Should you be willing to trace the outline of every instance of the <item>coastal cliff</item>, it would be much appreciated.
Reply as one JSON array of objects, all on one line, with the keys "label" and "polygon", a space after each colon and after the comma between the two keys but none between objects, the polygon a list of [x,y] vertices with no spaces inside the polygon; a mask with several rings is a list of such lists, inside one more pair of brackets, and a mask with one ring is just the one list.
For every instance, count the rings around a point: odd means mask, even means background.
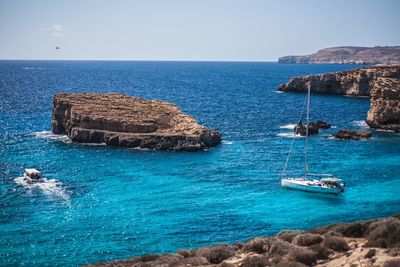
[{"label": "coastal cliff", "polygon": [[355,96],[363,96],[367,97],[371,95],[371,91],[378,79],[400,79],[400,65],[394,66],[381,66],[362,68],[353,70],[330,73],[318,74],[299,77],[293,77],[285,84],[280,85],[278,88],[279,91],[296,92],[307,92],[309,85],[312,93],[333,94]]},{"label": "coastal cliff", "polygon": [[57,134],[65,134],[73,141],[83,143],[104,143],[108,145],[136,148],[143,148],[161,150],[186,151],[197,151],[218,145],[221,141],[221,134],[197,123],[194,118],[180,111],[177,106],[163,101],[147,100],[116,93],[106,94],[92,93],[70,94],[61,93],[54,96],[53,100],[52,123],[53,132]]},{"label": "coastal cliff", "polygon": [[385,65],[400,64],[400,46],[391,46],[361,47],[344,46],[346,47],[336,47],[323,49],[314,54],[303,56],[286,56],[278,58],[278,63],[299,64],[366,64],[370,65],[375,64],[383,64]]},{"label": "coastal cliff", "polygon": [[279,91],[291,92],[307,92],[309,86],[312,93],[331,94],[371,97],[371,105],[368,113],[368,117],[366,121],[370,127],[379,129],[390,130],[400,132],[400,65],[394,66],[378,66],[338,72],[312,75],[291,78],[288,83],[280,85],[278,88]]},{"label": "coastal cliff", "polygon": [[350,223],[340,223],[316,228],[308,231],[298,230],[288,230],[280,232],[275,236],[255,238],[243,243],[239,242],[231,245],[224,244],[204,247],[196,249],[186,250],[182,249],[172,254],[159,255],[153,254],[134,257],[130,259],[111,262],[94,264],[88,266],[117,266],[122,267],[126,266],[145,267],[161,266],[165,267],[174,266],[211,266],[234,267],[291,266],[295,267],[318,266],[332,267],[339,266],[382,266],[387,267],[400,266],[400,215],[391,217]]},{"label": "coastal cliff", "polygon": [[371,103],[366,122],[370,127],[375,128],[386,130],[392,130],[396,132],[400,132],[400,78],[378,78],[375,82],[372,90],[371,91]]}]

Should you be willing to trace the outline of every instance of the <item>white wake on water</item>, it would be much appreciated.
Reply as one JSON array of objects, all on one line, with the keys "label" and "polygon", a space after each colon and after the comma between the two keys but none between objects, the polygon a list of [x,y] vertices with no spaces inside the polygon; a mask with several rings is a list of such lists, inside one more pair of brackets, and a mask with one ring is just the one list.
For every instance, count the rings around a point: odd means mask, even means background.
[{"label": "white wake on water", "polygon": [[63,187],[63,184],[59,181],[55,179],[49,179],[43,178],[43,180],[42,181],[30,182],[24,177],[18,177],[14,179],[14,180],[16,184],[20,185],[29,190],[33,190],[37,189],[42,191],[45,195],[57,197],[67,201],[69,201],[70,197]]},{"label": "white wake on water", "polygon": [[294,129],[296,125],[297,124],[288,124],[286,125],[281,126],[278,128],[283,129],[287,129],[294,130]]},{"label": "white wake on water", "polygon": [[36,138],[44,139],[48,139],[65,142],[66,143],[70,143],[72,142],[68,136],[67,135],[57,134],[52,133],[54,132],[48,131],[42,131],[38,132],[35,132],[33,133]]},{"label": "white wake on water", "polygon": [[231,141],[223,140],[222,143],[225,144],[230,145],[234,143]]},{"label": "white wake on water", "polygon": [[299,135],[301,134],[296,134],[293,132],[287,132],[285,133],[279,133],[276,135],[280,137],[291,138],[303,138],[304,136]]}]

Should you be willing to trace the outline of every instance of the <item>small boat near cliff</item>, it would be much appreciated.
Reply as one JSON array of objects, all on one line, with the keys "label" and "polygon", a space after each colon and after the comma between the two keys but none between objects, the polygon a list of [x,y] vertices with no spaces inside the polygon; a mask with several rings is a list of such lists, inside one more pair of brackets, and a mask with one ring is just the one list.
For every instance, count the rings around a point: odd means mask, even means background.
[{"label": "small boat near cliff", "polygon": [[[304,176],[297,178],[286,177],[286,171],[289,161],[294,142],[294,138],[293,138],[286,161],[284,168],[281,174],[281,186],[285,188],[317,193],[330,194],[337,194],[344,192],[345,183],[341,179],[333,177],[331,174],[318,174],[309,172],[308,163],[307,161],[308,157],[307,153],[309,132],[309,123],[310,101],[310,87],[309,85],[307,96],[301,111],[298,125],[302,124],[301,123],[301,118],[304,110],[304,106],[307,105],[307,110],[305,130],[304,161]],[[295,129],[296,132],[296,126]]]}]

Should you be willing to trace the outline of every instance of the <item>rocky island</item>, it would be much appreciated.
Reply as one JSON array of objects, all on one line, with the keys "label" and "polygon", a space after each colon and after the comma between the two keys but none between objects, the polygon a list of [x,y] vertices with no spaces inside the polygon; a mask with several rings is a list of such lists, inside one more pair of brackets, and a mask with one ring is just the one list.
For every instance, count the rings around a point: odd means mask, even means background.
[{"label": "rocky island", "polygon": [[400,266],[400,214],[392,217],[349,223],[341,223],[315,228],[307,231],[299,230],[288,230],[280,232],[276,236],[258,237],[242,243],[238,242],[231,245],[223,244],[187,250],[183,249],[179,250],[175,253],[162,255],[152,254],[134,257],[130,259],[111,262],[94,264],[88,266],[114,266],[123,267],[127,266],[144,267],[162,266],[166,267],[173,266],[177,267],[192,266],[251,267],[262,267],[266,266],[283,267],[295,267],[318,266],[322,267],[351,266],[380,266],[389,267]]},{"label": "rocky island", "polygon": [[104,143],[108,145],[115,146],[161,150],[184,151],[197,151],[218,145],[221,141],[221,133],[198,124],[195,119],[179,110],[178,106],[162,101],[148,100],[115,93],[104,94],[94,93],[67,94],[61,93],[54,96],[53,100],[52,121],[52,129],[55,134],[65,134],[73,141],[81,143]]},{"label": "rocky island", "polygon": [[393,66],[377,66],[345,71],[330,73],[311,75],[300,77],[293,77],[285,84],[280,85],[278,88],[279,91],[291,92],[307,92],[308,88],[314,93],[345,95],[359,97],[370,97],[371,101],[370,109],[368,113],[367,123],[370,127],[380,129],[400,132],[400,64]]},{"label": "rocky island", "polygon": [[370,65],[375,64],[386,64],[384,65],[400,64],[400,46],[387,46],[365,47],[344,46],[340,47],[327,48],[320,50],[316,53],[304,56],[286,56],[278,58],[278,63],[301,64],[366,64]]}]

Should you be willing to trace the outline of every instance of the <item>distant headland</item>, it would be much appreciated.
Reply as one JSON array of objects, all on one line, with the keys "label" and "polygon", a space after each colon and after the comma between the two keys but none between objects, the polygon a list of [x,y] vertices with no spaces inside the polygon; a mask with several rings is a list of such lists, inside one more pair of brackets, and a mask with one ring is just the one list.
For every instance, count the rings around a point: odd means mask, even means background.
[{"label": "distant headland", "polygon": [[198,124],[194,118],[184,113],[175,105],[162,101],[148,100],[115,93],[104,94],[96,93],[69,94],[61,93],[54,96],[52,118],[52,129],[55,134],[66,134],[72,141],[82,143],[105,143],[106,145],[159,150],[186,151],[197,151],[218,145],[221,141],[221,133]]},{"label": "distant headland", "polygon": [[299,64],[354,64],[369,65],[382,64],[387,65],[400,64],[400,46],[384,46],[366,47],[345,46],[341,47],[337,47],[327,48],[320,50],[314,54],[301,56],[300,55],[294,56],[283,56],[278,59],[278,63]]}]

